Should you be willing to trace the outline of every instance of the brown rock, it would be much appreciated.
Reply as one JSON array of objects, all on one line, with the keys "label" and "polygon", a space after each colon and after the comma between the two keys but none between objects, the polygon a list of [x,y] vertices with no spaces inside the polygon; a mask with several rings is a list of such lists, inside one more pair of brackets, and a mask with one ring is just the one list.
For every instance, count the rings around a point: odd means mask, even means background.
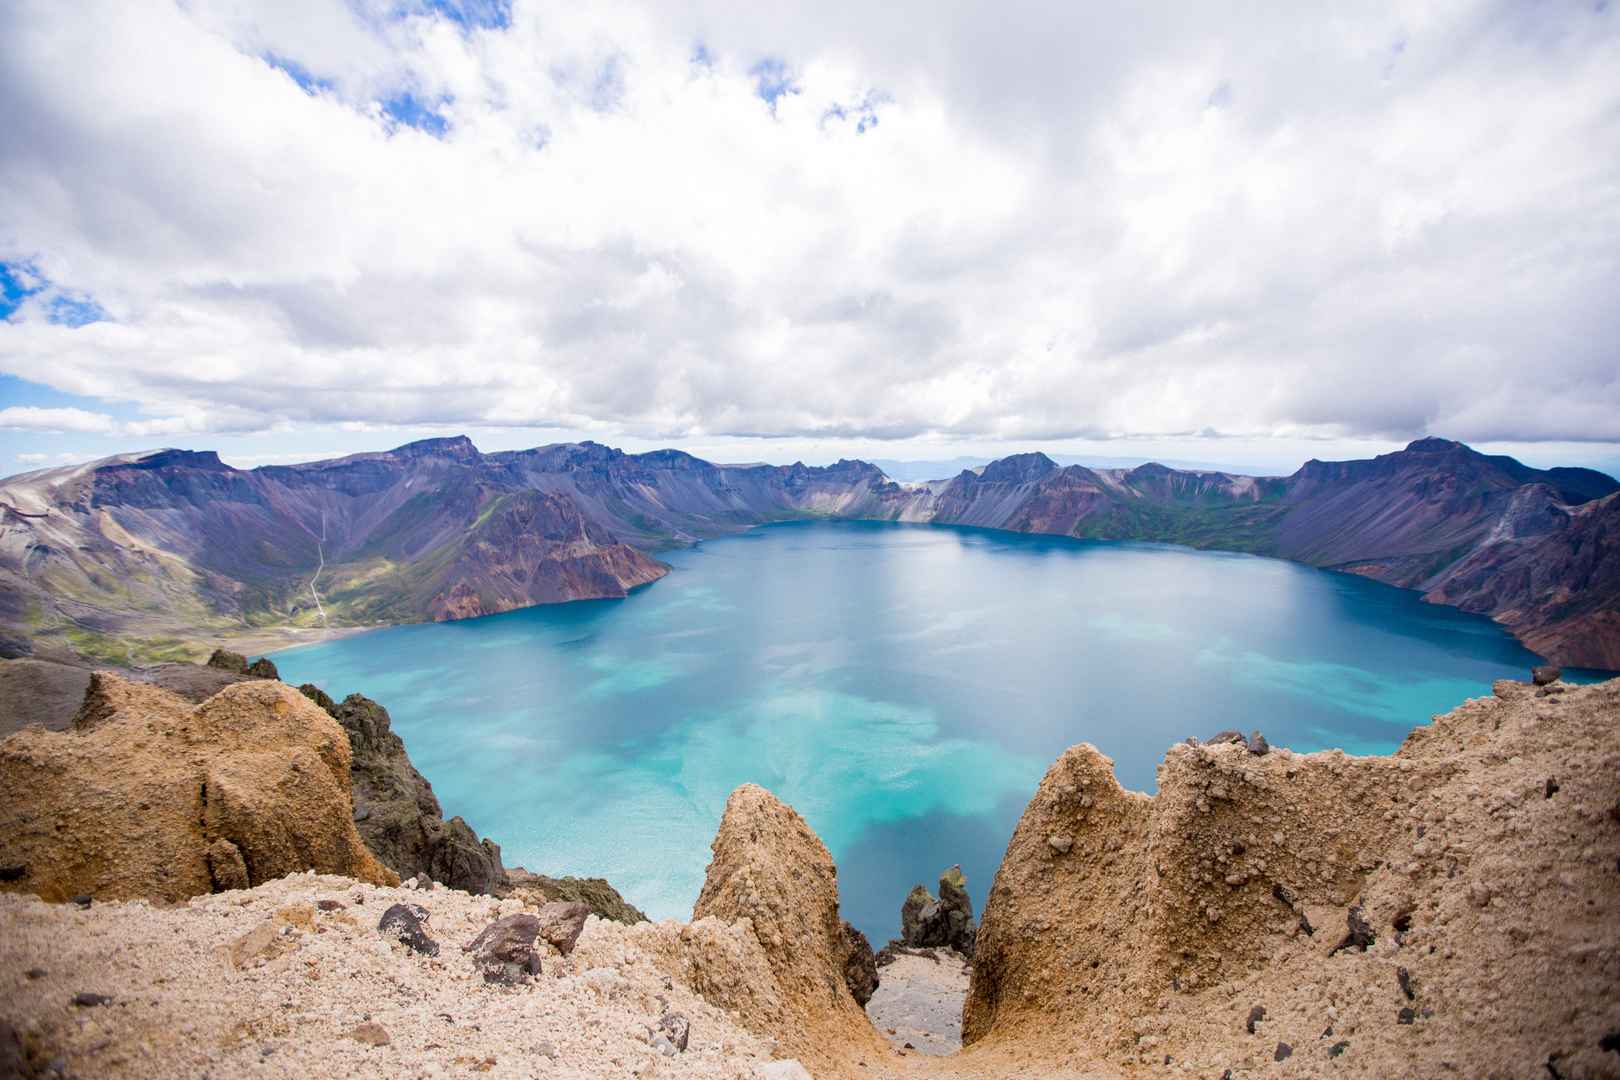
[{"label": "brown rock", "polygon": [[1532,668],[1532,680],[1534,686],[1548,686],[1561,680],[1562,672],[1560,667],[1552,665],[1544,665]]},{"label": "brown rock", "polygon": [[537,927],[539,934],[562,954],[567,955],[571,953],[591,912],[585,904],[578,902],[551,902],[539,909]]},{"label": "brown rock", "polygon": [[386,1029],[374,1022],[366,1022],[358,1025],[348,1033],[348,1037],[354,1040],[373,1047],[381,1047],[391,1044],[391,1039]]},{"label": "brown rock", "polygon": [[[242,872],[250,885],[308,868],[387,885],[398,880],[367,851],[350,820],[348,742],[338,725],[290,688],[268,681],[236,683],[196,707],[165,691],[103,672],[94,677],[74,730],[58,733],[27,729],[0,742],[0,789],[12,794],[0,806],[0,864],[26,865],[28,877],[0,888],[23,889],[57,901],[84,893],[104,899],[143,898],[176,901],[238,883]],[[222,840],[235,847],[244,864],[237,866]]]}]

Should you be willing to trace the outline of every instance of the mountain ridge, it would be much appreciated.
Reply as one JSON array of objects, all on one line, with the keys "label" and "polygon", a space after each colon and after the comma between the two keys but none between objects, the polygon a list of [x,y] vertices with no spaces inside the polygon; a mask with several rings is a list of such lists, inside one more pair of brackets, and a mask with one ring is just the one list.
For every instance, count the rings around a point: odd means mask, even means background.
[{"label": "mountain ridge", "polygon": [[1551,660],[1620,669],[1620,482],[1592,469],[1539,469],[1433,436],[1373,459],[1307,462],[1287,478],[1180,470],[1153,463],[1111,470],[1059,464],[1043,452],[1017,454],[931,482],[898,484],[868,462],[845,459],[829,466],[717,465],[676,449],[633,454],[590,441],[484,454],[464,434],[313,462],[235,470],[212,451],[161,449],[0,480],[0,631],[18,652],[37,640],[112,663],[180,658],[191,635],[279,625],[317,628],[471,617],[539,603],[621,597],[667,572],[654,553],[769,522],[821,517],[973,526],[1087,539],[1160,541],[1279,557],[1418,590],[1429,600],[1493,617]]}]

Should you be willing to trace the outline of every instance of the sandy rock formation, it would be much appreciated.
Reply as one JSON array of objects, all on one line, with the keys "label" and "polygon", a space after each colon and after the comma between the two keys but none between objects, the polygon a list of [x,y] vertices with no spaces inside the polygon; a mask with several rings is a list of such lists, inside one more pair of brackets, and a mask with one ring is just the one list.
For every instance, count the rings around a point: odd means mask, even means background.
[{"label": "sandy rock formation", "polygon": [[429,783],[411,764],[402,741],[391,729],[391,719],[385,707],[357,693],[337,702],[314,685],[306,684],[299,691],[337,720],[348,736],[352,754],[351,770],[355,823],[366,844],[385,865],[403,877],[427,878],[472,893],[490,894],[506,883],[498,845],[489,839],[480,840],[460,816],[444,821],[441,807]]},{"label": "sandy rock formation", "polygon": [[0,887],[57,900],[87,894],[102,899],[140,897],[172,901],[312,868],[380,883],[398,880],[367,850],[351,821],[348,741],[335,722],[278,681],[258,680],[233,685],[196,707],[163,689],[102,672],[96,674],[71,731],[24,730],[0,742],[0,863],[23,871]]},{"label": "sandy rock formation", "polygon": [[836,869],[825,846],[797,813],[761,787],[747,783],[731,794],[712,848],[713,856],[689,926],[666,923],[644,927],[648,950],[660,954],[671,973],[718,1007],[734,1011],[747,1028],[777,1039],[781,1054],[807,1063],[816,1074],[839,1074],[863,1058],[875,1061],[888,1054],[845,983],[844,972],[850,946],[839,917]]},{"label": "sandy rock formation", "polygon": [[1356,759],[1335,751],[1300,756],[1279,748],[1259,757],[1236,743],[1171,748],[1153,798],[1120,790],[1108,760],[1088,745],[1071,748],[1052,766],[1020,822],[988,898],[964,1021],[964,1039],[987,1053],[1014,1045],[1063,1062],[1102,1053],[1128,1064],[1186,1063],[1200,1074],[1318,1075],[1330,1065],[1348,1075],[1611,1076],[1620,1072],[1614,1000],[1620,1000],[1620,684],[1588,687],[1498,683],[1496,698],[1474,700],[1414,731],[1396,755]]}]

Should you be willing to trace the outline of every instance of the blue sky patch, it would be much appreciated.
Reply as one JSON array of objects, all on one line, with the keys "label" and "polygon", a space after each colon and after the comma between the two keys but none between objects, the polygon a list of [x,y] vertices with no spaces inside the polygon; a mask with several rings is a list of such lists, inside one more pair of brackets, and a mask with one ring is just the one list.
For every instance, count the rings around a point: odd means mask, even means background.
[{"label": "blue sky patch", "polygon": [[[0,262],[0,319],[10,318],[28,298],[46,291],[50,284],[29,262],[15,263]],[[49,322],[76,328],[94,322],[107,320],[107,313],[90,296],[57,291],[56,295],[47,296],[43,302]]]},{"label": "blue sky patch", "polygon": [[443,98],[429,105],[425,103],[410,91],[403,91],[381,102],[383,112],[394,124],[408,126],[425,132],[436,138],[442,138],[448,130],[448,120],[436,110],[449,103],[450,98]]},{"label": "blue sky patch", "polygon": [[101,321],[106,321],[108,317],[105,311],[92,299],[86,296],[59,295],[50,299],[46,304],[49,322],[74,328]]},{"label": "blue sky patch", "polygon": [[334,85],[331,80],[319,78],[298,62],[272,53],[264,53],[261,58],[271,66],[289,76],[303,91],[311,96],[334,89]]},{"label": "blue sky patch", "polygon": [[823,113],[821,124],[823,128],[831,121],[845,122],[854,119],[856,134],[863,134],[879,125],[879,118],[875,109],[878,104],[888,99],[878,93],[869,93],[860,103],[846,106],[835,102]]},{"label": "blue sky patch", "polygon": [[40,291],[43,287],[43,281],[35,271],[26,264],[16,264],[0,262],[0,319],[9,318],[26,298]]},{"label": "blue sky patch", "polygon": [[800,93],[801,89],[795,82],[784,61],[778,58],[769,57],[757,63],[749,72],[756,79],[756,95],[766,102],[774,110],[777,101],[781,96]]},{"label": "blue sky patch", "polygon": [[466,29],[504,29],[510,26],[512,11],[512,0],[422,0],[420,6],[407,4],[400,5],[403,14],[411,14],[418,9],[438,15]]}]

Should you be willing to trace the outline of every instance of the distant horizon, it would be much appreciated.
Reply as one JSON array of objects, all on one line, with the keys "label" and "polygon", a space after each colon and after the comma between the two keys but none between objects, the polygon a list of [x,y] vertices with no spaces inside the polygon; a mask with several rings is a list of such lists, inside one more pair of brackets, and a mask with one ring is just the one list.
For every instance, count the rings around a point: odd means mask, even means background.
[{"label": "distant horizon", "polygon": [[[843,453],[812,459],[799,456],[783,459],[719,457],[701,453],[674,443],[662,443],[634,449],[592,436],[496,447],[483,446],[470,431],[429,433],[386,443],[326,453],[316,452],[275,454],[275,460],[255,460],[253,454],[244,459],[212,445],[169,445],[127,448],[65,461],[46,462],[0,474],[0,483],[31,473],[60,468],[72,468],[119,456],[144,456],[167,451],[216,454],[223,463],[238,470],[319,463],[362,454],[388,453],[416,443],[466,438],[480,454],[519,452],[555,446],[591,443],[631,455],[672,451],[685,453],[718,466],[786,466],[798,464],[821,468],[845,459],[874,465],[896,482],[909,483],[947,479],[998,460],[1022,454],[1041,453],[1060,466],[1078,465],[1096,469],[1128,469],[1155,463],[1180,471],[1217,472],[1256,477],[1286,477],[1311,460],[1336,461],[1367,459],[1400,450],[1421,439],[1436,438],[1459,443],[1483,454],[1509,456],[1532,468],[1574,467],[1591,469],[1620,480],[1620,462],[1610,462],[1606,466],[1562,459],[1547,463],[1513,453],[1441,435],[1424,435],[1370,452],[1343,456],[1315,453],[1282,470],[1262,471],[1236,464],[1164,455],[1121,455],[1064,453],[1038,446],[1010,449],[995,454],[905,458]],[[936,465],[947,471],[924,476],[924,470]]]}]

